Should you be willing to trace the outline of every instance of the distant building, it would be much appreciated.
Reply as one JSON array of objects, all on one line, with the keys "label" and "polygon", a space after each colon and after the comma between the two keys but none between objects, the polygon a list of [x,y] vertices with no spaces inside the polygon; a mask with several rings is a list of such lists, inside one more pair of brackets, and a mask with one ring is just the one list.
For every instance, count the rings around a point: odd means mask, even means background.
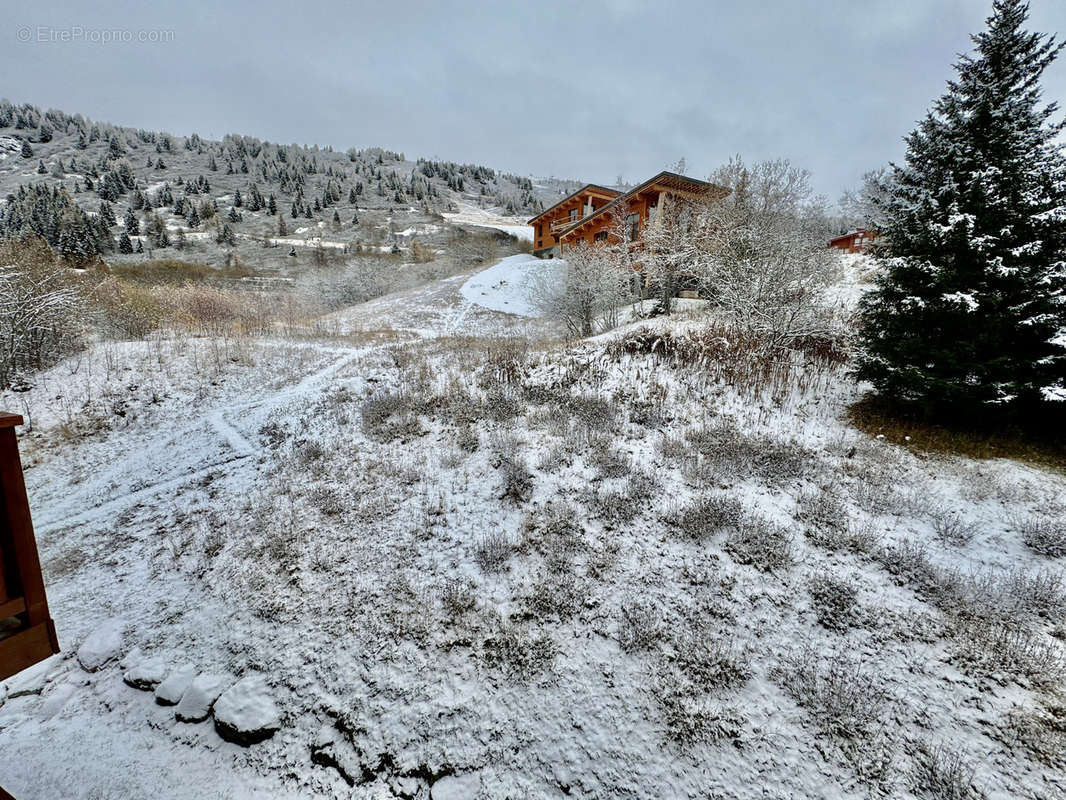
[{"label": "distant building", "polygon": [[877,241],[880,237],[877,232],[864,229],[858,229],[836,237],[830,240],[828,246],[837,249],[850,253],[857,253],[862,252]]},{"label": "distant building", "polygon": [[543,257],[552,257],[583,241],[590,243],[607,240],[613,222],[622,214],[630,231],[627,239],[639,246],[640,234],[654,216],[662,198],[672,196],[690,200],[703,198],[709,195],[725,196],[726,190],[713,184],[670,172],[662,172],[647,181],[623,193],[611,188],[589,184],[528,221],[534,230],[534,254]]}]

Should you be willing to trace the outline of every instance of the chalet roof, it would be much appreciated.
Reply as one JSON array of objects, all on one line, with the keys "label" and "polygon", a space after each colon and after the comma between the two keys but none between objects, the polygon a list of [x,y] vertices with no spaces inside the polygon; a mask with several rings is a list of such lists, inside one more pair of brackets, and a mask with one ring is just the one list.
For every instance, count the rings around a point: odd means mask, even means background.
[{"label": "chalet roof", "polygon": [[564,236],[578,227],[606,212],[617,204],[637,195],[655,185],[660,184],[672,189],[698,194],[705,194],[717,189],[724,195],[729,193],[725,188],[709,182],[667,171],[663,171],[637,186],[617,196],[613,200],[594,212],[561,231],[559,237]]},{"label": "chalet roof", "polygon": [[527,224],[531,225],[560,206],[565,204],[580,194],[589,190],[595,190],[613,197],[619,196],[621,192],[612,188],[589,183],[572,193],[555,204],[529,220]]},{"label": "chalet roof", "polygon": [[872,230],[863,228],[859,228],[834,237],[830,239],[830,243],[852,238],[858,235],[868,235],[875,238],[878,234]]}]

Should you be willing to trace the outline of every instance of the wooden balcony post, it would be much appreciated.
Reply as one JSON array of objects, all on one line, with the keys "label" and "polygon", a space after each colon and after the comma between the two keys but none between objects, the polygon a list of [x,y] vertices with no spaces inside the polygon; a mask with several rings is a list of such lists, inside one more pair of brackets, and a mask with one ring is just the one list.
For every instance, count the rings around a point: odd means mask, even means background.
[{"label": "wooden balcony post", "polygon": [[21,416],[0,412],[0,621],[14,617],[19,621],[17,625],[0,630],[0,681],[58,652],[59,648],[54,625],[49,613],[37,547],[34,536],[15,430],[23,421]]}]

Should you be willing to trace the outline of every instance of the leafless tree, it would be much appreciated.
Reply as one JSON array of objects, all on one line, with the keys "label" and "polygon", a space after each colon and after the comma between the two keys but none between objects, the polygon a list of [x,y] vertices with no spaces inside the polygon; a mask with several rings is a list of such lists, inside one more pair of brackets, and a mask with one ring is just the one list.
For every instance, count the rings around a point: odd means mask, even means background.
[{"label": "leafless tree", "polygon": [[21,373],[47,368],[80,345],[84,331],[84,322],[76,279],[71,270],[58,260],[42,240],[27,239],[22,241],[5,243],[0,249],[0,388],[6,387]]},{"label": "leafless tree", "polygon": [[764,161],[748,166],[737,156],[711,176],[711,181],[731,191],[726,198],[703,204],[696,236],[700,246],[692,255],[704,289],[719,311],[739,328],[763,335],[779,345],[800,336],[828,333],[834,322],[823,300],[825,291],[836,277],[839,269],[837,256],[827,248],[824,235],[824,201],[813,196],[807,171],[792,166],[787,160]]},{"label": "leafless tree", "polygon": [[605,243],[590,244],[583,242],[567,249],[565,261],[558,260],[559,269],[544,269],[534,276],[528,289],[533,305],[545,316],[563,323],[571,337],[585,337],[617,325],[619,308],[625,304],[631,293],[628,274],[619,248]]}]

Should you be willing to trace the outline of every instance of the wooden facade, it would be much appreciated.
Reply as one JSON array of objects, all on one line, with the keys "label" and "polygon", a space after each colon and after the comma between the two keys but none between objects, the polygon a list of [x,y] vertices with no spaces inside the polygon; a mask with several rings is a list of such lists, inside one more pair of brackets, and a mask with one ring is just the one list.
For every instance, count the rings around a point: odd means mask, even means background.
[{"label": "wooden facade", "polygon": [[727,193],[725,189],[710,183],[669,172],[663,172],[624,193],[590,184],[529,221],[534,228],[534,255],[556,255],[582,242],[594,243],[610,239],[616,233],[620,217],[628,229],[628,240],[638,244],[642,233],[653,218],[663,199],[669,197],[690,200],[724,197]]},{"label": "wooden facade", "polygon": [[621,194],[618,190],[592,184],[588,184],[527,222],[534,228],[534,255],[550,257],[559,254],[561,233],[578,221],[595,213]]},{"label": "wooden facade", "polygon": [[24,423],[21,416],[0,412],[0,681],[58,652],[59,648],[54,623],[50,618],[18,449],[15,427]]},{"label": "wooden facade", "polygon": [[859,253],[865,250],[879,239],[879,235],[877,232],[864,229],[858,229],[829,240],[829,247],[851,253]]}]

